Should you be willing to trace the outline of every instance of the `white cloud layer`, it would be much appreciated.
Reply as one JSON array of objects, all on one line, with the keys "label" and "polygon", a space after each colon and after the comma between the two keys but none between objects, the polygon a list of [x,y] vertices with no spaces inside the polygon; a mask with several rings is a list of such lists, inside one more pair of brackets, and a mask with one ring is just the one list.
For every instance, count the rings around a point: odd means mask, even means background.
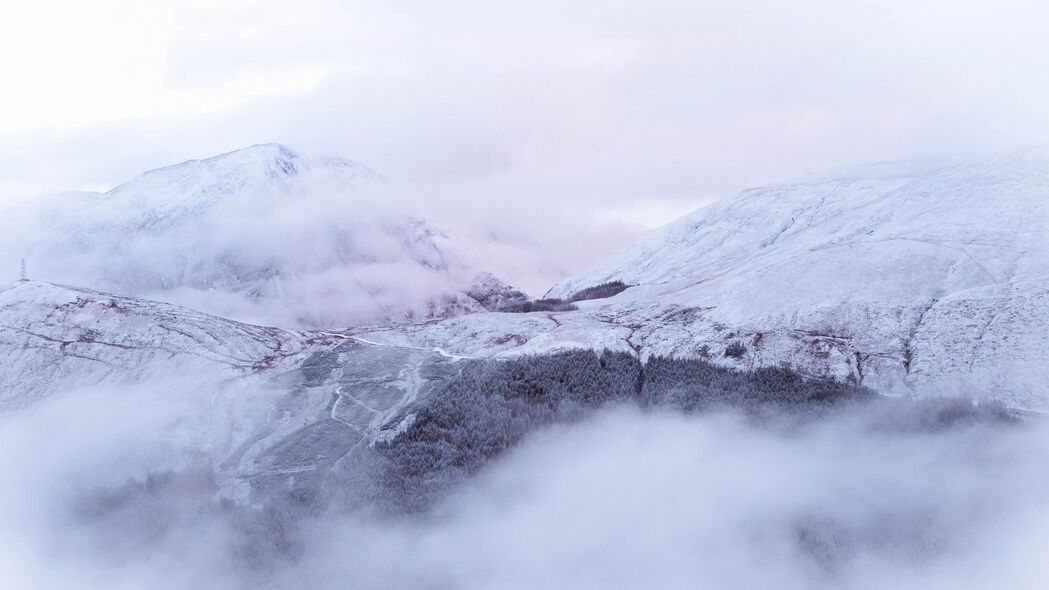
[{"label": "white cloud layer", "polygon": [[439,512],[423,521],[365,522],[347,517],[303,518],[299,549],[257,571],[249,567],[253,543],[282,533],[252,526],[207,508],[211,492],[188,477],[172,489],[148,488],[142,497],[100,505],[101,518],[84,518],[83,501],[101,486],[119,486],[125,476],[139,477],[180,444],[169,436],[197,414],[166,387],[151,390],[86,393],[54,399],[0,421],[0,468],[16,485],[0,490],[0,569],[15,588],[107,587],[112,588],[393,588],[756,588],[916,589],[1042,588],[1048,572],[1042,558],[1049,546],[1049,504],[1043,492],[1049,480],[1045,459],[1049,437],[1043,424],[1001,429],[963,428],[940,434],[892,434],[873,428],[869,412],[787,431],[761,429],[731,416],[692,417],[612,411],[586,422],[540,432],[451,498]]}]

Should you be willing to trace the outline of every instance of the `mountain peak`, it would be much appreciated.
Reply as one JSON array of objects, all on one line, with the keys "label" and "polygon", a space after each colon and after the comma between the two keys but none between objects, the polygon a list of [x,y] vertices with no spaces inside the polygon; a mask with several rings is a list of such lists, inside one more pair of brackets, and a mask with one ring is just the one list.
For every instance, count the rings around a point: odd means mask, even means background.
[{"label": "mountain peak", "polygon": [[299,172],[306,166],[306,161],[299,153],[279,143],[256,144],[200,160],[194,160],[184,163],[197,162],[219,166],[226,165],[237,165],[252,162],[266,163],[290,176]]},{"label": "mountain peak", "polygon": [[377,173],[348,159],[338,158],[309,159],[282,144],[268,143],[253,145],[207,158],[190,160],[146,172],[104,194],[109,197],[116,197],[163,208],[180,205],[195,205],[238,194],[268,191],[289,192],[291,184],[308,172],[329,176],[337,185],[350,185],[380,178]]},{"label": "mountain peak", "polygon": [[106,195],[120,195],[148,191],[156,185],[177,186],[183,192],[187,189],[209,192],[233,192],[254,178],[275,180],[298,175],[310,166],[300,155],[285,146],[276,143],[254,145],[206,158],[190,160],[145,172],[128,182],[109,191]]},{"label": "mountain peak", "polygon": [[9,222],[4,226],[20,230],[0,232],[0,260],[6,268],[17,268],[19,257],[31,259],[35,278],[95,286],[113,292],[177,301],[221,315],[269,324],[325,326],[402,321],[480,311],[517,292],[496,280],[474,281],[478,271],[456,255],[454,241],[418,218],[371,206],[376,173],[347,159],[307,158],[278,143],[254,145],[208,158],[188,161],[147,172],[106,193],[27,204],[20,213],[24,222]]}]

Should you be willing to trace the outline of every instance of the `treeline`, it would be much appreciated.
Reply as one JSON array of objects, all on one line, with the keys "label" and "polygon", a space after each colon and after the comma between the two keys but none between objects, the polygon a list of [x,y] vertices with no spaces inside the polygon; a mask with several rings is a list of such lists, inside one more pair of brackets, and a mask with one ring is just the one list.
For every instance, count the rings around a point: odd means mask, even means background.
[{"label": "treeline", "polygon": [[543,299],[533,300],[507,305],[499,308],[497,311],[507,313],[551,312],[572,311],[579,308],[573,304],[554,297],[549,299]]},{"label": "treeline", "polygon": [[564,299],[556,298],[547,298],[511,304],[501,307],[497,311],[512,313],[522,313],[542,311],[555,312],[576,310],[574,303],[580,301],[612,297],[628,288],[627,284],[617,280],[582,289]]},{"label": "treeline", "polygon": [[643,363],[628,353],[577,350],[505,361],[472,361],[464,366],[459,376],[446,382],[416,411],[414,424],[388,442],[376,444],[360,476],[370,479],[361,489],[369,490],[365,502],[395,513],[423,511],[448,487],[471,476],[489,460],[514,446],[527,434],[547,425],[576,421],[603,407],[619,404],[643,408],[665,408],[690,413],[722,407],[739,409],[755,417],[771,412],[779,414],[816,411],[842,402],[872,397],[870,390],[827,379],[807,379],[786,369],[763,369],[747,372],[723,368],[701,360],[654,357]]},{"label": "treeline", "polygon": [[[843,416],[864,417],[854,427],[895,434],[932,433],[973,425],[1012,423],[1018,420],[1000,404],[984,403],[978,406],[963,398],[920,400],[882,398],[865,388],[829,379],[812,379],[780,367],[741,371],[720,367],[702,360],[653,357],[643,363],[628,353],[574,351],[502,361],[463,361],[457,374],[445,380],[428,397],[411,409],[415,420],[402,432],[346,458],[347,474],[323,485],[317,478],[260,494],[261,505],[248,506],[221,499],[214,474],[208,469],[189,469],[176,473],[159,473],[112,488],[94,490],[84,496],[74,510],[77,523],[89,526],[110,542],[116,554],[123,555],[140,546],[159,546],[190,526],[222,524],[230,533],[221,550],[229,552],[230,562],[243,573],[264,579],[273,569],[298,559],[304,550],[302,531],[315,519],[323,519],[330,509],[374,511],[387,516],[423,513],[449,491],[539,428],[582,420],[599,409],[619,405],[648,410],[666,410],[692,414],[731,408],[764,425],[789,427],[841,411]],[[311,439],[311,444],[324,446],[324,440]]]},{"label": "treeline", "polygon": [[569,302],[605,298],[611,297],[627,289],[629,286],[621,281],[616,280],[589,287],[576,292],[567,299]]},{"label": "treeline", "polygon": [[[447,492],[541,427],[581,420],[598,409],[616,405],[697,413],[732,407],[754,420],[802,420],[859,407],[862,418],[849,426],[893,433],[932,433],[965,426],[1016,422],[1016,418],[999,404],[976,404],[964,399],[916,400],[880,398],[864,388],[827,379],[810,379],[780,367],[738,372],[700,360],[653,357],[643,363],[627,353],[571,351],[504,361],[465,361],[457,375],[447,379],[426,399],[414,408],[415,420],[405,431],[356,455],[346,455],[350,476],[320,490],[316,479],[266,493],[253,505],[237,503],[221,495],[217,477],[209,467],[189,467],[177,472],[153,473],[111,488],[88,488],[72,506],[70,524],[106,542],[100,558],[126,561],[130,554],[138,559],[167,554],[185,540],[211,535],[209,550],[246,586],[264,586],[283,568],[298,563],[314,541],[312,529],[342,507],[390,516],[422,514]],[[842,550],[857,541],[833,522],[816,520],[796,524],[798,546],[823,565],[834,564]],[[915,529],[922,540],[928,531],[920,527]],[[325,441],[313,438],[309,444],[323,446]]]},{"label": "treeline", "polygon": [[739,409],[754,416],[764,413],[768,410],[813,413],[842,402],[869,398],[874,394],[868,389],[826,378],[806,378],[796,372],[781,367],[767,367],[749,371],[739,371],[722,367],[700,359],[683,359],[652,356],[644,366],[643,402],[645,406],[670,408],[690,413],[724,407]]}]

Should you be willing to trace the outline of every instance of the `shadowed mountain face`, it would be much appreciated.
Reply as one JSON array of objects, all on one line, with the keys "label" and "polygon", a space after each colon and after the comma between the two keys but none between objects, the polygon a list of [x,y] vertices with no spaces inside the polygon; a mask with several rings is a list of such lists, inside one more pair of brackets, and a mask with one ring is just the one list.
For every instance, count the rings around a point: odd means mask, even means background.
[{"label": "shadowed mountain face", "polygon": [[169,301],[228,317],[259,323],[292,327],[332,327],[429,319],[483,310],[524,298],[523,294],[489,274],[468,266],[455,239],[420,219],[393,212],[383,196],[384,182],[375,172],[346,159],[304,157],[281,145],[267,144],[150,171],[106,193],[71,193],[30,201],[5,214],[0,224],[3,264],[16,264],[19,257],[28,259],[32,278]]}]

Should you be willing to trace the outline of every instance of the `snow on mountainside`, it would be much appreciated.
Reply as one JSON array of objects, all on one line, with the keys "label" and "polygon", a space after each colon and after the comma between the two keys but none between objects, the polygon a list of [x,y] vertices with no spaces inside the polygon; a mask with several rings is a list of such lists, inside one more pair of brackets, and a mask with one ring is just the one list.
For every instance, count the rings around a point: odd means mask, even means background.
[{"label": "snow on mountainside", "polygon": [[[962,394],[999,399],[1016,406],[1049,410],[1049,386],[1044,379],[1044,360],[1049,354],[1049,150],[1023,150],[972,163],[943,166],[873,166],[818,179],[745,191],[735,198],[705,208],[661,230],[595,268],[556,285],[550,295],[561,296],[614,279],[633,285],[614,297],[579,302],[576,312],[474,313],[437,321],[356,329],[341,336],[408,353],[447,358],[443,353],[484,358],[543,353],[570,348],[614,349],[641,355],[695,356],[742,369],[785,364],[801,372],[857,381],[883,392],[921,395]],[[77,309],[66,294],[34,305],[21,298],[7,307],[4,336],[9,350],[1,383],[31,398],[33,383],[53,383],[46,371],[60,371],[57,388],[76,382],[78,371],[102,383],[107,363],[135,372],[142,363],[137,355],[118,346],[82,353],[94,336],[58,335]],[[273,354],[243,324],[210,318],[222,326],[216,340],[254,346],[249,367]],[[130,338],[153,329],[148,320],[110,325],[113,337]],[[304,310],[328,311],[323,297],[307,290],[293,296]],[[490,278],[488,284],[460,296],[490,306],[486,293],[500,293],[503,284]],[[248,282],[240,263],[212,269],[221,280]],[[295,285],[285,273],[263,274],[263,284],[290,292]],[[177,323],[194,314],[173,315],[168,306],[149,311]],[[291,342],[330,338],[322,333],[288,333]],[[270,241],[237,240],[265,252]],[[53,322],[53,333],[33,327],[35,322]],[[47,335],[52,340],[27,339],[26,330]],[[724,354],[733,343],[742,346],[741,355]],[[23,385],[20,375],[26,369],[33,378]],[[264,300],[271,293],[261,288],[255,296]],[[23,284],[4,295],[26,292]],[[424,225],[413,230],[433,236]]]},{"label": "snow on mountainside", "polygon": [[[815,180],[748,190],[734,198],[708,206],[656,232],[589,271],[566,279],[550,290],[548,297],[565,297],[583,288],[618,279],[633,286],[613,298],[580,303],[580,311],[507,317],[491,314],[459,318],[435,325],[374,332],[376,338],[422,343],[445,342],[454,350],[472,354],[516,355],[569,347],[616,348],[646,354],[704,356],[723,364],[745,367],[786,364],[802,371],[856,380],[885,392],[928,394],[969,394],[1003,399],[1014,405],[1049,408],[1049,386],[1044,379],[1044,359],[1049,358],[1049,149],[1027,149],[976,162],[946,166],[871,166]],[[724,350],[734,341],[747,347],[739,358],[725,357]]]},{"label": "snow on mountainside", "polygon": [[[633,286],[610,298],[579,301],[575,311],[519,313],[476,312],[435,321],[312,332],[253,326],[168,304],[31,281],[0,285],[0,412],[24,408],[45,397],[115,388],[124,396],[143,392],[185,405],[173,414],[171,466],[200,457],[219,470],[226,493],[256,500],[289,484],[337,487],[363,448],[414,420],[412,409],[444,379],[459,372],[463,357],[504,358],[576,348],[611,349],[635,354],[698,357],[739,369],[785,365],[804,373],[848,379],[887,393],[922,395],[966,394],[1024,408],[1049,410],[1044,363],[1049,351],[1049,150],[1024,150],[972,163],[928,167],[871,166],[819,179],[751,190],[703,209],[659,231],[593,269],[556,285],[550,295],[559,297],[614,279]],[[102,209],[80,209],[98,217],[68,236],[67,248],[109,245],[115,277],[131,280],[125,269],[146,242],[153,253],[216,252],[202,236],[251,227],[258,219],[243,216],[224,226],[225,205],[249,193],[225,183],[184,185],[159,171],[175,195],[194,195],[144,229],[124,233],[103,206],[108,196],[90,196]],[[216,243],[239,245],[235,254],[179,266],[168,259],[156,268],[174,266],[213,278],[206,294],[255,285],[258,299],[272,297],[269,285],[306,311],[327,312],[326,301],[297,275],[310,260],[341,252],[339,242],[298,243],[285,224]],[[342,222],[318,229],[316,216],[306,215],[300,229],[346,236],[346,260],[357,260],[372,238],[386,250],[407,236],[374,224],[342,234]],[[402,224],[417,255],[411,263],[436,273],[450,268],[438,233],[423,224]],[[506,286],[483,276],[477,289],[460,292],[480,309]],[[275,256],[272,243],[295,245],[294,257],[271,258],[268,266],[251,256]],[[279,202],[313,199],[314,190],[278,189]],[[282,165],[243,175],[255,182],[271,173],[283,179]],[[165,250],[158,245],[175,237],[199,240]],[[156,259],[141,259],[142,281],[150,279]],[[122,204],[120,221],[148,219]],[[161,205],[145,203],[139,212],[156,212]],[[268,198],[250,191],[252,204]]]},{"label": "snow on mountainside", "polygon": [[463,262],[456,240],[421,220],[390,211],[383,204],[383,184],[376,173],[351,161],[333,158],[308,159],[280,145],[266,144],[147,172],[107,193],[70,193],[34,200],[5,212],[0,222],[1,263],[15,269],[19,258],[27,258],[33,278],[174,302],[227,317],[268,324],[325,327],[417,320],[477,311],[523,296],[518,291]]},{"label": "snow on mountainside", "polygon": [[88,290],[62,287],[31,281],[0,284],[0,411],[16,408],[56,393],[106,383],[121,383],[164,376],[211,376],[214,382],[252,375],[302,353],[308,340],[300,333],[239,323],[166,304],[116,296]]},{"label": "snow on mountainside", "polygon": [[[243,324],[169,304],[32,281],[0,284],[0,414],[28,410],[40,402],[83,403],[89,415],[108,412],[109,406],[162,415],[166,448],[154,454],[150,469],[178,468],[201,463],[216,469],[225,493],[242,499],[261,498],[272,489],[285,489],[291,477],[304,486],[317,484],[339,468],[339,460],[365,443],[381,438],[402,423],[411,404],[426,398],[436,381],[455,370],[459,359],[437,350],[378,345],[338,332],[301,332]],[[140,418],[133,414],[111,418],[133,422]]]},{"label": "snow on mountainside", "polygon": [[205,159],[189,161],[146,172],[104,194],[111,199],[127,198],[130,205],[145,212],[180,215],[191,214],[197,209],[209,206],[224,198],[250,190],[259,192],[273,190],[286,191],[292,198],[298,185],[309,173],[319,173],[350,186],[362,183],[381,181],[381,177],[373,171],[351,160],[336,158],[308,160],[284,146],[277,144],[261,144]]}]

